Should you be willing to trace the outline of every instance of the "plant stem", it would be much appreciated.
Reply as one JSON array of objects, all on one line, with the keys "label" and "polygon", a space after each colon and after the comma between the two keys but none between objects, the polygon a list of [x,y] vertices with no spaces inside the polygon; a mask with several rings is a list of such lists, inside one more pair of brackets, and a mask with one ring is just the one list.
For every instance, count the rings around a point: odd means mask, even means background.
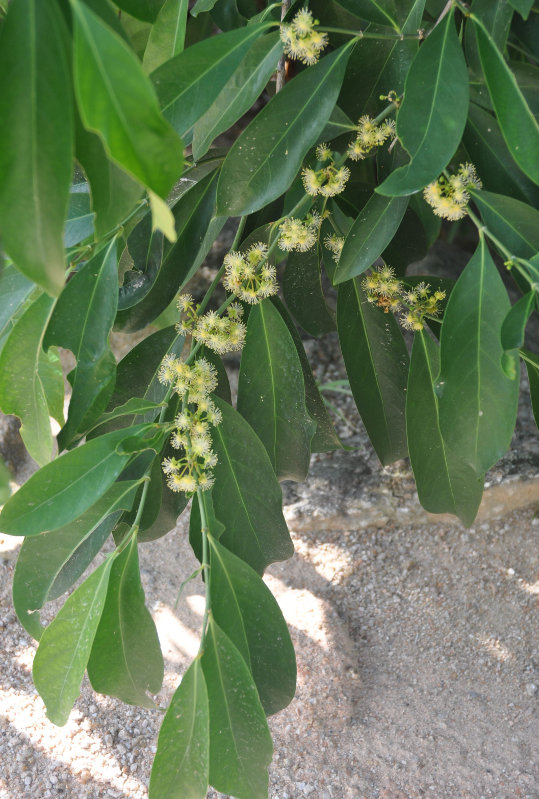
[{"label": "plant stem", "polygon": [[358,39],[393,40],[420,40],[424,38],[423,34],[405,34],[397,32],[393,33],[373,33],[366,31],[356,31],[347,29],[332,27],[325,27],[320,27],[321,32],[334,33],[349,35]]},{"label": "plant stem", "polygon": [[[276,93],[282,90],[285,84],[286,78],[286,67],[287,59],[284,53],[279,60],[276,73]],[[291,5],[291,0],[283,0],[281,11],[281,22],[283,21]]]},{"label": "plant stem", "polygon": [[203,496],[203,492],[197,488],[197,494],[201,523],[202,547],[202,567],[204,575],[205,595],[205,606],[199,651],[203,651],[207,631],[209,615],[211,611],[211,602],[210,579],[209,573],[210,571],[208,545],[208,536],[209,530],[207,525],[207,521]]},{"label": "plant stem", "polygon": [[[221,279],[225,268],[223,264],[218,271],[199,306],[198,312],[199,316],[203,313],[214,291]],[[233,250],[239,245],[247,219],[247,216],[241,216],[239,224],[234,239],[230,249]]]}]

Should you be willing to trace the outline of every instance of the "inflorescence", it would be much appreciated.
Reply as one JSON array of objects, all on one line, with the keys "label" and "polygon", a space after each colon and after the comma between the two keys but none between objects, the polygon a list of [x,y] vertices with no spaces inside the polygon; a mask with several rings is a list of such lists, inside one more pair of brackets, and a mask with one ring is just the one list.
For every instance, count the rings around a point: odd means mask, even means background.
[{"label": "inflorescence", "polygon": [[358,132],[356,137],[350,144],[347,151],[348,157],[352,160],[362,160],[374,150],[384,144],[388,138],[395,138],[396,134],[395,123],[393,120],[386,120],[379,124],[375,123],[374,119],[368,116],[362,116],[359,121],[357,128]]},{"label": "inflorescence", "polygon": [[265,244],[258,242],[250,247],[245,253],[230,251],[224,258],[225,274],[223,282],[226,289],[234,294],[241,300],[250,304],[255,304],[268,297],[277,293],[276,271],[274,266],[267,261],[267,248]]},{"label": "inflorescence", "polygon": [[345,240],[344,237],[340,237],[333,233],[327,235],[324,240],[324,244],[326,248],[332,252],[333,258],[336,263],[338,263],[341,255]]},{"label": "inflorescence", "polygon": [[425,200],[432,207],[435,214],[451,221],[459,220],[465,216],[470,198],[469,189],[473,187],[481,190],[482,184],[477,175],[475,167],[470,163],[460,164],[457,173],[446,178],[443,174],[435,181],[426,186],[423,192]]},{"label": "inflorescence", "polygon": [[311,196],[315,196],[320,195],[324,197],[332,197],[339,194],[343,191],[350,176],[350,170],[345,166],[337,166],[335,162],[334,154],[327,144],[320,144],[316,150],[316,155],[318,162],[323,165],[319,169],[305,168],[302,171],[302,179],[305,192]]},{"label": "inflorescence", "polygon": [[241,305],[237,303],[229,305],[224,315],[220,316],[214,311],[210,311],[203,315],[198,314],[199,306],[194,304],[193,297],[187,293],[179,297],[177,306],[182,315],[181,321],[176,325],[179,332],[192,335],[195,340],[219,354],[240,350],[244,344],[246,329],[242,321],[243,309]]},{"label": "inflorescence", "polygon": [[279,227],[279,239],[278,244],[281,250],[286,251],[299,251],[304,252],[309,250],[316,244],[319,229],[322,222],[322,216],[316,211],[312,211],[302,220],[291,217],[284,220]]},{"label": "inflorescence", "polygon": [[395,277],[395,270],[387,265],[371,271],[362,281],[362,286],[366,293],[368,301],[383,309],[385,313],[401,311],[400,320],[401,325],[406,329],[416,332],[423,329],[425,316],[437,316],[441,311],[440,305],[447,293],[439,289],[432,292],[429,284],[421,282],[411,289],[407,288],[402,281]]},{"label": "inflorescence", "polygon": [[313,65],[318,61],[320,54],[328,42],[328,35],[316,29],[318,21],[313,19],[312,12],[305,8],[296,14],[291,24],[280,24],[280,36],[284,46],[285,54],[291,59],[298,60],[307,65]]}]

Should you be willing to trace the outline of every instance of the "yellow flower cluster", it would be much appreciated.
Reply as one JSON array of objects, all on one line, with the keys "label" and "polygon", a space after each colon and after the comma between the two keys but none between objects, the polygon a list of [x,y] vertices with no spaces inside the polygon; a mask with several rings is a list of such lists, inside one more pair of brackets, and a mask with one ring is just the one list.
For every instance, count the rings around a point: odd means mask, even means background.
[{"label": "yellow flower cluster", "polygon": [[332,252],[333,258],[336,263],[338,263],[341,255],[345,240],[344,237],[340,237],[333,233],[332,234],[328,234],[324,240],[324,244],[326,248]]},{"label": "yellow flower cluster", "polygon": [[302,180],[306,193],[312,196],[320,195],[324,197],[332,197],[339,194],[343,191],[350,176],[350,171],[347,166],[336,167],[333,161],[327,165],[318,170],[310,168],[304,168],[302,171]]},{"label": "yellow flower cluster", "polygon": [[307,65],[315,64],[318,60],[321,52],[328,43],[328,35],[317,30],[318,21],[313,19],[312,14],[306,7],[296,14],[291,24],[281,24],[280,29],[280,36],[284,46],[285,54],[291,59],[296,59]]},{"label": "yellow flower cluster", "polygon": [[430,285],[424,282],[419,282],[412,290],[407,290],[401,280],[397,279],[393,267],[384,266],[369,273],[362,281],[362,285],[367,295],[367,300],[383,309],[385,313],[403,310],[399,320],[404,328],[415,332],[423,329],[425,315],[434,316],[438,315],[440,311],[440,303],[446,296],[445,291],[437,290],[431,292]]},{"label": "yellow flower cluster", "polygon": [[277,294],[276,268],[267,262],[267,246],[260,242],[253,245],[244,253],[232,251],[227,254],[224,260],[225,272],[223,283],[226,289],[237,296],[241,300],[251,304],[256,304],[265,298]]},{"label": "yellow flower cluster", "polygon": [[426,186],[423,192],[425,200],[432,207],[435,214],[443,218],[453,221],[463,218],[466,214],[466,210],[470,197],[468,189],[474,187],[478,189],[482,189],[482,184],[477,175],[475,167],[471,163],[460,164],[457,173],[447,178],[443,176]]},{"label": "yellow flower cluster", "polygon": [[322,222],[322,217],[315,210],[307,215],[303,221],[292,217],[285,219],[279,227],[279,239],[278,243],[281,250],[286,251],[300,251],[304,252],[309,250],[313,247],[317,240],[318,231]]},{"label": "yellow flower cluster", "polygon": [[352,160],[362,160],[376,148],[382,145],[389,138],[394,138],[396,134],[395,129],[395,122],[392,120],[387,120],[378,125],[374,121],[370,116],[362,116],[359,121],[357,128],[358,132],[356,138],[350,144],[347,151],[347,155]]},{"label": "yellow flower cluster", "polygon": [[194,339],[207,346],[214,351],[220,354],[241,349],[244,343],[246,330],[242,320],[243,310],[240,304],[233,304],[228,307],[225,315],[219,316],[216,312],[211,311],[201,316],[197,315],[199,306],[194,304],[193,297],[189,294],[183,294],[178,298],[177,306],[182,315],[180,322],[176,326],[177,330],[184,334],[190,333]]},{"label": "yellow flower cluster", "polygon": [[191,366],[171,356],[165,356],[159,374],[160,382],[173,385],[175,391],[184,399],[183,408],[174,421],[175,429],[171,437],[171,445],[182,452],[179,457],[164,458],[162,465],[163,470],[167,477],[167,484],[171,490],[191,494],[198,489],[207,490],[213,485],[214,476],[211,470],[217,463],[217,456],[212,450],[212,439],[209,427],[218,425],[222,418],[221,413],[208,396],[217,387],[217,377],[215,368],[205,358],[200,358]]}]

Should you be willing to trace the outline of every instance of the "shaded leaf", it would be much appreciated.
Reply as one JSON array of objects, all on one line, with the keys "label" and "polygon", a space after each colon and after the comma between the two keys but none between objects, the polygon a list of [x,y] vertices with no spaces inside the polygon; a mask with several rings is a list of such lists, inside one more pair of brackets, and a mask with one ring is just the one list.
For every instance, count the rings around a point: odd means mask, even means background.
[{"label": "shaded leaf", "polygon": [[163,114],[180,136],[185,137],[198,119],[208,110],[239,64],[254,40],[267,30],[267,23],[231,31],[202,41],[188,48],[159,67],[151,76],[157,93]]},{"label": "shaded leaf", "polygon": [[29,280],[12,265],[3,265],[0,259],[0,351],[8,335],[25,304],[29,301],[31,294],[35,288],[35,284]]},{"label": "shaded leaf", "polygon": [[97,569],[74,591],[56,617],[44,631],[33,664],[33,677],[34,683],[46,706],[48,718],[56,725],[63,726],[68,720],[71,709],[78,696],[95,634],[104,605],[112,561],[110,557]]},{"label": "shaded leaf", "polygon": [[260,573],[272,562],[286,559],[293,554],[293,547],[282,511],[282,494],[266,450],[250,426],[239,413],[221,399],[213,398],[223,414],[223,420],[213,433],[213,447],[218,457],[218,462],[214,470],[216,480],[212,492],[213,501],[216,515],[226,528],[220,542]]},{"label": "shaded leaf", "polygon": [[87,183],[80,183],[72,186],[70,193],[70,198],[64,232],[64,247],[69,248],[94,234],[94,215],[91,209],[91,200]]},{"label": "shaded leaf", "polygon": [[80,269],[67,284],[55,306],[45,334],[44,345],[46,349],[52,345],[62,346],[72,351],[77,361],[76,367],[69,377],[73,389],[70,401],[67,420],[58,437],[59,447],[66,448],[80,430],[84,431],[84,422],[90,412],[96,419],[106,406],[114,385],[116,362],[109,345],[109,335],[115,318],[117,305],[117,270],[116,239],[98,253]]},{"label": "shaded leaf", "polygon": [[524,345],[525,332],[526,326],[535,306],[535,295],[532,290],[519,299],[510,309],[504,319],[501,330],[501,342],[503,350],[521,349]]},{"label": "shaded leaf", "polygon": [[196,493],[193,497],[189,521],[189,542],[195,555],[202,565],[203,559],[202,526],[200,504],[202,501],[204,507],[205,521],[205,525],[207,529],[215,539],[220,539],[225,529],[225,525],[216,518],[211,491],[207,491],[202,493],[200,501]]},{"label": "shaded leaf", "polygon": [[410,162],[393,171],[376,191],[383,195],[396,196],[410,194],[417,191],[438,177],[453,155],[460,142],[466,121],[469,98],[469,91],[467,69],[451,11],[437,26],[420,48],[407,74],[403,102],[397,115],[397,136],[410,156]]},{"label": "shaded leaf", "polygon": [[42,633],[39,610],[49,600],[56,599],[69,589],[84,572],[106,540],[119,516],[119,509],[129,507],[134,498],[137,481],[126,481],[113,484],[105,495],[74,521],[55,531],[32,537],[25,538],[18,556],[13,583],[13,597],[14,607],[21,623],[30,635],[39,640]]},{"label": "shaded leaf", "polygon": [[340,285],[338,290],[337,321],[340,344],[351,388],[357,407],[370,439],[382,464],[386,465],[407,455],[405,424],[405,396],[407,381],[409,358],[401,331],[392,314],[387,314],[368,303],[359,282],[355,279]]},{"label": "shaded leaf", "polygon": [[407,391],[406,410],[406,421],[409,453],[420,502],[427,511],[434,513],[451,513],[457,516],[468,526],[473,522],[481,500],[483,489],[483,478],[478,478],[473,469],[448,448],[440,429],[438,403],[434,385],[438,375],[440,358],[437,346],[424,330],[414,336]]},{"label": "shaded leaf", "polygon": [[530,258],[539,251],[539,211],[535,208],[514,198],[483,191],[472,191],[473,199],[479,209],[484,222],[491,232],[510,250],[512,255],[524,258]]},{"label": "shaded leaf", "polygon": [[356,276],[370,268],[383,251],[392,240],[404,216],[408,203],[408,197],[384,197],[373,194],[361,211],[351,228],[346,237],[343,249],[333,275],[333,283],[337,284]]},{"label": "shaded leaf", "polygon": [[62,365],[57,348],[53,347],[46,352],[41,351],[39,355],[38,364],[38,373],[44,393],[49,411],[50,416],[57,421],[59,425],[64,425],[64,408],[65,390]]},{"label": "shaded leaf", "polygon": [[294,650],[285,620],[277,603],[271,592],[256,572],[247,564],[229,551],[210,535],[208,539],[210,550],[210,585],[213,603],[212,612],[217,623],[239,650],[252,673],[262,706],[267,716],[275,713],[287,706],[294,696],[296,687],[296,663]]},{"label": "shaded leaf", "polygon": [[195,123],[193,135],[193,157],[196,161],[207,152],[215,138],[228,129],[245,113],[250,109],[265,87],[275,70],[283,48],[278,32],[274,32],[255,40],[241,62],[207,111]]},{"label": "shaded leaf", "polygon": [[152,27],[144,54],[143,61],[143,67],[147,73],[154,71],[163,63],[183,51],[185,37],[188,7],[188,0],[166,0],[162,6]]},{"label": "shaded leaf", "polygon": [[113,432],[88,442],[54,460],[35,473],[6,504],[0,514],[0,530],[6,534],[30,536],[51,530],[56,530],[72,521],[94,504],[109,488],[129,459],[129,455],[117,454],[116,447],[129,436],[132,440],[139,436],[140,450],[145,449],[145,444],[141,437],[144,432],[151,430],[151,425],[143,425]]},{"label": "shaded leaf", "polygon": [[502,134],[515,161],[535,183],[539,185],[539,161],[536,156],[539,149],[539,126],[529,107],[515,78],[485,27],[473,16],[481,64],[489,92]]},{"label": "shaded leaf", "polygon": [[535,421],[538,428],[539,428],[539,357],[535,354],[527,350],[523,349],[519,352],[525,361],[529,383],[529,387],[532,409]]},{"label": "shaded leaf", "polygon": [[273,749],[271,737],[253,679],[243,658],[229,638],[210,617],[204,651],[201,662],[208,693],[210,716],[210,783],[216,790],[234,795],[240,799],[266,799],[268,794],[268,778],[267,767],[271,761]]},{"label": "shaded leaf", "polygon": [[72,105],[69,66],[66,55],[64,22],[56,4],[39,0],[19,0],[9,5],[9,11],[2,27],[2,45],[0,49],[0,73],[3,77],[0,88],[0,175],[0,231],[4,249],[22,272],[52,295],[58,295],[64,283],[65,264],[63,241],[63,232],[71,181],[73,139]]},{"label": "shaded leaf", "polygon": [[335,330],[335,319],[325,300],[322,288],[318,246],[305,253],[297,252],[289,254],[283,280],[283,294],[287,305],[297,321],[311,336],[318,337]]},{"label": "shaded leaf", "polygon": [[525,21],[527,19],[531,11],[534,4],[534,0],[509,0],[510,5],[517,11],[518,11]]},{"label": "shaded leaf", "polygon": [[311,68],[302,72],[291,81],[262,109],[234,143],[223,165],[219,181],[217,200],[217,213],[228,216],[243,215],[260,209],[288,189],[297,173],[303,159],[324,128],[335,105],[352,45],[347,44],[319,61]]},{"label": "shaded leaf", "polygon": [[136,18],[146,22],[154,22],[163,4],[164,0],[115,0],[117,6]]},{"label": "shaded leaf", "polygon": [[478,476],[484,474],[505,452],[509,446],[516,419],[519,385],[518,378],[508,379],[502,368],[501,326],[510,306],[505,288],[482,237],[478,248],[455,284],[445,311],[441,337],[441,370],[436,390],[439,397],[440,428],[449,448],[473,468]]},{"label": "shaded leaf", "polygon": [[5,464],[3,459],[0,456],[0,504],[5,503],[9,498],[11,494],[10,482],[11,476],[9,470]]},{"label": "shaded leaf", "polygon": [[160,690],[164,672],[163,658],[154,622],[145,605],[145,597],[140,578],[137,537],[133,536],[129,545],[114,559],[110,573],[106,598],[88,662],[88,675],[93,687],[97,692],[116,697],[127,703],[155,709],[155,702],[149,697],[147,692],[155,694]]},{"label": "shaded leaf", "polygon": [[397,32],[401,32],[397,23],[394,3],[386,2],[383,0],[336,0],[337,4],[341,6],[351,13],[360,18],[381,25],[393,27]]},{"label": "shaded leaf", "polygon": [[181,173],[183,161],[183,146],[180,139],[161,115],[153,88],[134,53],[119,36],[102,23],[100,19],[79,0],[71,0],[75,21],[74,56],[74,83],[80,115],[86,128],[98,133],[104,144],[108,154],[130,174],[157,194],[165,196]]},{"label": "shaded leaf", "polygon": [[247,420],[266,448],[271,462],[279,479],[304,480],[308,472],[310,459],[310,441],[316,428],[305,407],[305,394],[302,370],[294,343],[282,318],[269,300],[265,300],[251,308],[248,321],[246,338],[241,358],[238,387],[238,411]]},{"label": "shaded leaf", "polygon": [[53,443],[46,395],[39,368],[42,357],[42,342],[45,329],[54,303],[47,295],[41,295],[31,303],[14,325],[0,353],[0,407],[4,413],[18,416],[22,424],[20,433],[29,453],[41,466],[51,460]]},{"label": "shaded leaf", "polygon": [[186,671],[172,699],[160,729],[155,758],[153,763],[149,788],[149,799],[205,799],[209,780],[209,715],[208,694],[200,659],[197,658]]}]

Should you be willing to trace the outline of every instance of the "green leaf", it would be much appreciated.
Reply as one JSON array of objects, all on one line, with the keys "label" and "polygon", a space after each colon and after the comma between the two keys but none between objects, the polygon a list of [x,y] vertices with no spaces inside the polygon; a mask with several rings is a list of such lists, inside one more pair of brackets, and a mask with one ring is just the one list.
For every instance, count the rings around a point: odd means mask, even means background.
[{"label": "green leaf", "polygon": [[453,155],[459,145],[466,122],[469,97],[468,75],[464,58],[451,11],[437,26],[420,48],[407,74],[403,102],[397,116],[397,133],[400,141],[409,154],[411,159],[409,163],[394,170],[376,191],[383,195],[396,196],[410,194],[419,190],[438,177]]},{"label": "green leaf", "polygon": [[436,390],[439,397],[440,428],[449,448],[474,469],[477,475],[483,475],[508,449],[516,420],[519,386],[518,378],[508,379],[502,368],[501,326],[510,306],[506,291],[482,237],[478,248],[459,278],[451,294],[444,316],[441,338],[441,371]]},{"label": "green leaf", "polygon": [[116,5],[121,9],[136,18],[146,22],[154,22],[156,19],[163,5],[164,0],[115,0]]},{"label": "green leaf", "polygon": [[510,250],[511,254],[523,258],[530,258],[539,251],[539,211],[527,204],[513,198],[484,191],[473,190],[472,195],[475,203],[479,209],[484,222],[490,231]]},{"label": "green leaf", "polygon": [[246,339],[241,358],[238,387],[238,411],[249,423],[264,445],[279,480],[286,479],[302,481],[307,477],[310,459],[310,442],[316,428],[305,407],[305,392],[301,365],[292,339],[286,325],[270,300],[265,300],[251,308],[248,321]]},{"label": "green leaf", "polygon": [[440,429],[439,421],[438,402],[434,387],[438,375],[440,358],[437,346],[424,330],[414,336],[406,400],[406,421],[409,453],[420,502],[427,511],[434,513],[451,513],[457,516],[467,525],[472,525],[482,497],[483,479],[478,479],[473,469],[448,448]]},{"label": "green leaf", "polygon": [[[107,491],[129,459],[129,455],[118,454],[116,449],[127,436],[134,438],[151,429],[151,425],[142,424],[132,428],[113,432],[88,442],[54,460],[35,473],[5,505],[0,515],[0,530],[6,534],[30,536],[52,530],[56,530],[74,520],[91,506]],[[146,447],[144,441],[139,437],[141,451]]]},{"label": "green leaf", "polygon": [[182,52],[184,47],[188,7],[188,0],[166,0],[160,10],[150,32],[143,59],[143,66],[146,72],[150,73],[167,61]]},{"label": "green leaf", "polygon": [[528,17],[532,9],[534,4],[534,0],[509,0],[510,5],[522,16],[525,21]]},{"label": "green leaf", "polygon": [[[479,18],[492,37],[493,41],[501,53],[505,51],[508,36],[511,26],[513,11],[507,0],[472,0],[472,13]],[[472,72],[477,75],[481,75],[481,66],[473,24],[466,24],[464,31],[464,47],[468,64]]]},{"label": "green leaf", "polygon": [[193,136],[193,159],[198,160],[207,152],[215,138],[228,129],[250,109],[267,84],[275,70],[283,48],[278,33],[274,32],[255,40],[245,56],[205,114],[199,118],[194,127]]},{"label": "green leaf", "polygon": [[5,464],[2,458],[0,456],[0,504],[5,503],[9,498],[11,494],[11,490],[10,485],[11,475],[9,470]]},{"label": "green leaf", "polygon": [[165,196],[181,174],[183,159],[183,146],[180,139],[161,115],[153,88],[140,63],[129,46],[79,0],[71,0],[75,21],[74,58],[74,82],[79,110],[85,127],[100,136],[110,157],[135,178],[160,196]]},{"label": "green leaf", "polygon": [[79,694],[82,681],[105,600],[112,561],[110,557],[97,569],[74,591],[54,620],[44,631],[33,664],[33,677],[34,683],[46,706],[47,716],[55,725],[63,726],[68,720],[71,709]]},{"label": "green leaf", "polygon": [[15,323],[0,354],[0,407],[4,413],[18,416],[22,424],[20,431],[22,438],[29,453],[41,466],[52,459],[52,437],[47,400],[39,369],[42,356],[42,342],[45,328],[50,315],[53,302],[47,295],[40,295],[34,300]]},{"label": "green leaf", "polygon": [[135,535],[130,543],[114,560],[110,573],[106,599],[97,629],[88,663],[88,675],[95,691],[118,698],[127,703],[149,708],[155,708],[155,703],[146,692],[156,694],[161,688],[164,671],[163,658],[154,622],[145,605],[145,597],[140,578],[137,540]]},{"label": "green leaf", "polygon": [[218,0],[196,0],[196,1],[191,11],[192,17],[197,17],[198,14],[212,10]]},{"label": "green leaf", "polygon": [[141,196],[143,189],[141,185],[116,164],[108,158],[100,138],[84,128],[77,112],[75,120],[76,156],[86,174],[91,190],[91,206],[95,216],[95,236],[100,239],[110,232],[127,217]]},{"label": "green leaf", "polygon": [[208,491],[203,493],[200,499],[196,494],[193,496],[189,521],[189,542],[195,555],[202,565],[203,559],[202,524],[200,509],[200,503],[203,502],[205,517],[206,527],[215,539],[220,539],[225,529],[224,524],[216,517],[213,503],[212,492]]},{"label": "green leaf", "polygon": [[392,314],[387,314],[368,303],[359,282],[355,279],[340,285],[338,290],[337,321],[340,344],[354,399],[370,439],[382,464],[386,465],[407,455],[405,423],[405,395],[407,382],[409,358],[401,331]]},{"label": "green leaf", "polygon": [[57,347],[51,347],[47,353],[41,351],[39,355],[38,364],[38,373],[48,406],[50,416],[57,421],[60,425],[64,424],[64,408],[65,390],[62,365]]},{"label": "green leaf", "polygon": [[537,355],[525,349],[521,349],[520,354],[524,358],[526,365],[529,383],[529,388],[533,414],[537,426],[539,429],[539,359]]},{"label": "green leaf", "polygon": [[126,271],[123,277],[123,285],[119,287],[118,307],[120,311],[133,306],[142,301],[151,289],[162,263],[164,238],[162,232],[153,229],[151,212],[148,212],[133,229],[127,239],[127,250],[133,261],[133,268]]},{"label": "green leaf", "polygon": [[341,6],[349,12],[362,19],[381,25],[393,27],[397,32],[401,32],[397,22],[393,3],[382,0],[336,0],[337,4]]},{"label": "green leaf", "polygon": [[305,402],[308,413],[316,423],[317,427],[310,444],[312,453],[330,451],[343,448],[336,433],[330,416],[319,390],[299,334],[286,308],[278,297],[273,297],[272,301],[284,320],[291,335],[302,367],[305,390]]},{"label": "green leaf", "polygon": [[115,318],[117,305],[117,271],[116,238],[108,246],[99,252],[81,268],[67,284],[55,306],[45,334],[44,343],[45,350],[52,345],[62,346],[72,351],[77,361],[76,369],[68,376],[73,387],[66,424],[58,436],[59,447],[66,449],[77,433],[84,430],[84,420],[91,411],[94,421],[105,408],[113,389],[116,367],[116,362],[108,341],[110,332]]},{"label": "green leaf", "polygon": [[539,190],[524,174],[516,165],[505,143],[496,120],[494,116],[471,102],[463,142],[471,159],[487,190],[500,194],[513,196],[517,200],[527,201],[536,206],[539,202]]},{"label": "green leaf", "polygon": [[13,583],[13,597],[14,607],[21,623],[30,635],[39,640],[43,631],[40,620],[39,609],[49,600],[56,599],[71,587],[90,564],[110,533],[120,514],[119,509],[128,509],[134,498],[138,481],[127,481],[113,484],[105,495],[74,521],[55,531],[32,537],[25,538],[18,556]]},{"label": "green leaf", "polygon": [[[150,323],[168,306],[178,292],[196,272],[223,226],[226,220],[214,217],[217,173],[211,172],[190,188],[188,192],[182,195],[172,209],[176,222],[177,241],[173,244],[166,245],[161,267],[154,276],[151,268],[144,275],[143,281],[151,284],[140,302],[118,313],[117,325],[127,332],[132,332],[140,329]],[[126,303],[127,290],[122,295]],[[137,286],[136,291],[143,291],[142,287]]]},{"label": "green leaf", "polygon": [[210,726],[209,715],[208,694],[200,659],[197,658],[185,673],[173,697],[160,729],[156,753],[152,768],[149,790],[149,799],[205,799],[209,780],[209,732]]},{"label": "green leaf", "polygon": [[0,232],[4,248],[20,271],[51,294],[58,295],[64,283],[65,264],[63,241],[63,231],[71,183],[73,123],[69,66],[66,55],[64,23],[56,4],[39,0],[18,0],[9,6],[9,11],[2,27],[2,45],[0,49],[0,73],[3,77],[0,87],[0,175]]},{"label": "green leaf", "polygon": [[266,450],[250,426],[239,413],[224,401],[214,397],[215,402],[222,412],[223,420],[213,433],[213,447],[218,457],[218,462],[214,470],[216,480],[212,492],[216,516],[225,526],[226,530],[221,539],[223,545],[240,557],[261,574],[271,562],[288,559],[293,553],[293,547],[282,511],[282,494]]},{"label": "green leaf", "polygon": [[501,340],[502,348],[506,351],[523,348],[526,326],[535,306],[535,293],[530,291],[519,299],[510,309],[504,319],[501,330]]},{"label": "green leaf", "polygon": [[408,197],[384,197],[373,194],[361,211],[351,228],[345,240],[344,246],[333,276],[333,283],[338,284],[360,274],[370,268],[383,251],[390,243],[395,235],[403,218],[408,205]]},{"label": "green leaf", "polygon": [[276,198],[288,189],[297,173],[303,159],[324,128],[336,103],[350,53],[351,44],[347,44],[322,59],[312,67],[302,72],[291,81],[262,109],[234,143],[222,167],[217,196],[217,213],[228,216],[239,216],[258,210]]},{"label": "green leaf", "polygon": [[3,265],[0,260],[0,351],[6,339],[16,320],[36,287],[34,283],[30,281],[23,275],[12,265]]},{"label": "green leaf", "polygon": [[485,27],[477,18],[473,18],[481,63],[488,89],[502,133],[513,158],[531,180],[539,185],[539,161],[536,156],[539,149],[539,126],[528,105],[518,85],[514,75],[510,70]]},{"label": "green leaf", "polygon": [[287,706],[293,698],[296,690],[296,661],[293,647],[285,620],[279,607],[271,592],[256,572],[239,558],[230,552],[211,535],[208,538],[210,550],[210,584],[212,599],[212,612],[216,622],[240,651],[253,676],[262,706],[267,716],[275,713]]},{"label": "green leaf", "polygon": [[196,358],[204,358],[214,366],[216,371],[218,383],[214,393],[222,399],[232,405],[231,389],[227,371],[221,357],[208,347],[202,346],[197,353]]},{"label": "green leaf", "polygon": [[159,67],[151,76],[156,90],[163,113],[180,136],[185,137],[196,122],[210,107],[238,66],[254,39],[258,38],[268,28],[267,23],[231,31],[202,41],[188,48]]},{"label": "green leaf", "polygon": [[271,737],[253,679],[245,662],[235,646],[211,617],[201,662],[208,693],[210,717],[210,783],[216,790],[233,795],[240,799],[268,799],[268,778],[267,767],[271,761],[273,749]]},{"label": "green leaf", "polygon": [[87,183],[80,183],[72,186],[70,194],[70,199],[64,233],[64,244],[66,248],[72,247],[84,239],[93,236],[94,230],[94,215],[91,209],[91,200]]},{"label": "green leaf", "polygon": [[298,252],[292,253],[288,256],[286,268],[283,278],[283,294],[287,305],[297,321],[311,336],[318,337],[335,330],[335,322],[334,315],[327,305],[322,287],[319,254],[319,248],[316,246],[306,253]]},{"label": "green leaf", "polygon": [[[132,397],[122,405],[118,406],[111,411],[107,413],[102,414],[92,429],[98,426],[107,425],[109,422],[125,416],[134,416],[139,415],[145,417],[147,413],[149,418],[151,415],[154,419],[158,414],[160,409],[164,407],[164,402],[155,403],[144,398]],[[144,418],[144,421],[150,421],[151,419]]]}]

